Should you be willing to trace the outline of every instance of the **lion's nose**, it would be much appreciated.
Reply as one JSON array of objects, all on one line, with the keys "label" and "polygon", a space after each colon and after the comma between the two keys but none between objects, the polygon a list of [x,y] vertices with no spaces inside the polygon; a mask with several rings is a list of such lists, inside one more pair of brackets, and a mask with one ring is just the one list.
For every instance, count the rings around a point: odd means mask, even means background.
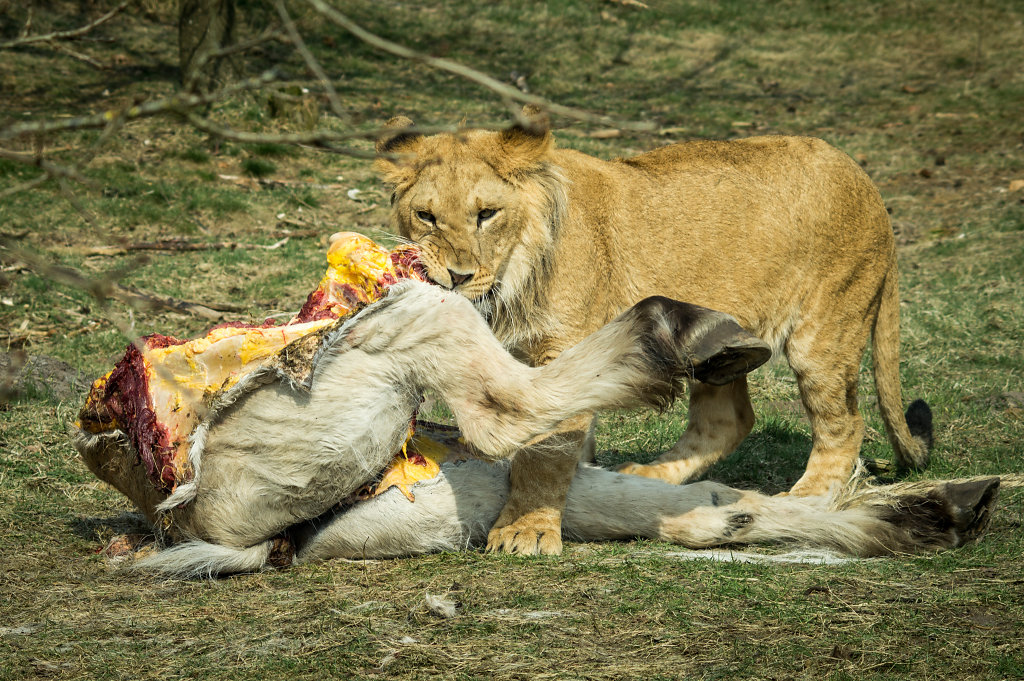
[{"label": "lion's nose", "polygon": [[453,288],[458,286],[469,281],[473,277],[473,273],[465,274],[461,274],[457,273],[450,269],[449,268],[448,272],[450,276]]}]

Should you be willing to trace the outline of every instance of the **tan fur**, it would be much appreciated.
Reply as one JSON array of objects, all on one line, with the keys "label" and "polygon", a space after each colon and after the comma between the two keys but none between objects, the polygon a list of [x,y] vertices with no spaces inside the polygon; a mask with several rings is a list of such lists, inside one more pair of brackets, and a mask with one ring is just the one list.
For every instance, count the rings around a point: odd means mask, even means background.
[{"label": "tan fur", "polygon": [[[426,137],[401,133],[379,140],[377,169],[394,188],[394,230],[421,246],[422,259],[432,279],[475,300],[502,344],[534,365],[544,364],[645,295],[665,295],[727,312],[789,359],[813,428],[813,444],[806,471],[790,492],[797,495],[822,495],[849,478],[865,431],[856,403],[858,370],[869,334],[874,333],[875,378],[886,429],[902,465],[921,467],[927,462],[927,445],[910,433],[903,415],[898,366],[898,292],[893,235],[883,201],[864,172],[850,158],[819,139],[791,137],[764,137],[725,142],[695,141],[609,162],[570,150],[557,149],[543,119],[534,118],[534,127]],[[689,424],[681,441],[650,465],[627,464],[626,471],[677,483],[696,477],[742,442],[755,421],[743,377],[728,386],[695,385],[691,393]],[[492,548],[509,547],[508,536],[541,538],[559,526],[558,515],[535,513],[566,487],[567,464],[553,467],[529,455],[516,458],[512,495],[491,541]],[[406,128],[412,121],[397,117],[389,125]],[[556,553],[560,548],[548,540],[543,553]]]}]

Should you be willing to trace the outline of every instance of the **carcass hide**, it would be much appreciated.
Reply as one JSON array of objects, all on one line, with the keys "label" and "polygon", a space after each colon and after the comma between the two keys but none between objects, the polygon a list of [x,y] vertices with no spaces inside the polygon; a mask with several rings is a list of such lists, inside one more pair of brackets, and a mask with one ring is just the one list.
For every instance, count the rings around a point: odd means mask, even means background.
[{"label": "carcass hide", "polygon": [[[225,326],[187,343],[158,335],[132,345],[114,371],[96,382],[79,419],[75,443],[90,469],[132,499],[170,546],[135,563],[139,568],[172,575],[214,575],[324,558],[399,556],[479,545],[503,506],[508,487],[506,460],[524,445],[540,443],[559,423],[578,414],[644,404],[664,408],[687,379],[724,384],[766,362],[771,351],[726,314],[663,298],[645,299],[545,367],[531,368],[515,360],[502,348],[472,305],[460,295],[423,282],[411,246],[387,253],[359,235],[341,235],[330,247],[328,272],[299,314],[287,325]],[[677,486],[580,465],[569,492],[563,530],[568,537],[584,540],[653,537],[696,548],[733,543],[795,541],[866,555],[956,546],[983,530],[996,497],[998,478],[897,488],[852,488],[832,498],[769,497],[708,482]],[[425,391],[434,392],[450,406],[460,430],[416,423],[416,412]]]}]

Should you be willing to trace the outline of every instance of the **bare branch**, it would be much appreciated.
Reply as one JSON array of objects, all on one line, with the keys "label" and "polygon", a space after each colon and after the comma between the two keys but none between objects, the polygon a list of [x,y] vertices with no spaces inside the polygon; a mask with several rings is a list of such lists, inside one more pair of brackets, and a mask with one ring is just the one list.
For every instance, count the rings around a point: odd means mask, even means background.
[{"label": "bare branch", "polygon": [[[105,273],[99,277],[90,277],[71,267],[52,264],[39,255],[18,246],[13,238],[0,235],[0,255],[6,260],[18,261],[37,274],[52,281],[86,292],[102,304],[111,298],[120,301],[138,310],[167,309],[190,314],[213,320],[221,319],[224,312],[246,312],[246,307],[230,303],[198,303],[152,293],[118,283],[119,280],[144,263],[145,259],[137,259],[125,267]],[[121,329],[127,335],[131,335],[127,330]]]},{"label": "bare branch", "polygon": [[95,182],[83,175],[75,168],[58,164],[45,160],[38,154],[32,154],[22,153],[0,148],[0,158],[16,161],[29,165],[37,166],[46,172],[49,177],[65,177],[95,188]]},{"label": "bare branch", "polygon": [[28,36],[31,29],[32,22],[33,18],[33,14],[34,6],[30,5],[28,8],[26,20],[24,26],[19,34],[19,38],[24,38]]},{"label": "bare branch", "polygon": [[307,66],[324,86],[333,111],[339,119],[348,119],[339,97],[332,83],[319,63],[306,45],[298,31],[282,0],[276,0],[275,7],[282,20],[291,41],[302,57]]},{"label": "bare branch", "polygon": [[382,154],[369,150],[338,146],[335,142],[361,139],[374,140],[384,135],[413,134],[430,135],[444,133],[455,135],[462,135],[470,131],[479,130],[497,131],[506,129],[508,125],[476,125],[468,126],[446,125],[416,125],[399,128],[380,127],[355,131],[316,130],[303,133],[257,133],[235,130],[194,114],[189,114],[185,117],[193,127],[207,133],[228,140],[245,144],[273,144],[294,145],[307,149],[369,159],[383,158],[401,159],[407,155],[399,153],[386,153]]},{"label": "bare branch", "polygon": [[134,287],[116,285],[110,296],[137,309],[165,309],[190,314],[211,320],[218,320],[224,317],[223,312],[246,312],[246,307],[230,303],[200,303],[184,300],[143,291]]},{"label": "bare branch", "polygon": [[50,174],[44,173],[34,178],[14,186],[8,188],[0,192],[0,200],[19,193],[30,190],[43,184],[51,178]]},{"label": "bare branch", "polygon": [[98,114],[61,119],[19,123],[0,130],[0,139],[8,139],[29,135],[104,127],[121,115],[126,121],[168,114],[182,115],[190,110],[225,99],[231,95],[242,91],[255,90],[279,79],[279,75],[273,69],[257,77],[243,80],[215,92],[202,95],[184,93],[130,107],[124,110],[111,109]]},{"label": "bare branch", "polygon": [[87,210],[74,194],[67,180],[63,177],[57,177],[57,183],[63,196],[89,225],[95,229],[99,228],[97,221],[91,212]]},{"label": "bare branch", "polygon": [[205,53],[197,60],[193,68],[197,69],[201,69],[210,61],[240,53],[274,40],[286,43],[290,42],[288,36],[281,34],[275,27],[268,27],[259,35],[244,41],[233,43],[217,50]]},{"label": "bare branch", "polygon": [[306,0],[316,11],[329,20],[343,28],[362,41],[375,48],[401,58],[422,63],[433,68],[451,73],[482,86],[507,100],[536,105],[554,114],[577,120],[592,122],[637,131],[650,131],[654,129],[654,124],[647,122],[618,121],[614,118],[554,103],[544,98],[524,92],[513,86],[497,80],[481,72],[448,59],[432,57],[385,39],[368,31],[322,0]]},{"label": "bare branch", "polygon": [[[494,130],[503,129],[507,126],[477,126],[467,127],[448,125],[426,126],[411,126],[404,128],[388,128],[382,127],[356,131],[338,131],[321,129],[299,133],[255,133],[237,130],[213,122],[194,113],[188,113],[184,117],[193,127],[224,139],[247,144],[288,144],[320,149],[331,152],[345,154],[360,158],[377,158],[381,156],[372,151],[335,146],[333,142],[350,141],[356,139],[376,139],[385,134],[431,134],[442,133],[459,134],[471,130]],[[385,156],[399,158],[401,154],[390,154]]]},{"label": "bare branch", "polygon": [[8,49],[36,43],[73,39],[88,33],[109,20],[135,0],[124,0],[121,4],[92,22],[76,29],[65,31],[57,31],[46,34],[34,35],[28,35],[31,23],[31,6],[29,10],[29,16],[19,38],[9,41],[0,43],[0,49]]},{"label": "bare branch", "polygon": [[[85,291],[102,303],[110,298],[115,287],[117,279],[127,275],[134,267],[123,268],[118,272],[108,273],[98,278],[91,278],[73,268],[52,264],[39,255],[21,247],[11,238],[0,234],[0,255],[6,260],[15,260],[24,263],[27,267],[41,276],[52,281]],[[142,263],[138,261],[135,266]]]},{"label": "bare branch", "polygon": [[107,66],[87,55],[72,49],[66,45],[58,43],[53,43],[52,48],[76,60],[87,64],[97,69],[105,69]]}]

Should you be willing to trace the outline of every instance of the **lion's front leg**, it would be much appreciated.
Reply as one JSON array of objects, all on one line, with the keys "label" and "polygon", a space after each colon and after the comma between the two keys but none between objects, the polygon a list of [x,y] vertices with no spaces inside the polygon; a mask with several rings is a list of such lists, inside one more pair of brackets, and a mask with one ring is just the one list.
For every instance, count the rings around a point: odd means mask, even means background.
[{"label": "lion's front leg", "polygon": [[558,555],[562,552],[561,525],[568,489],[576,470],[579,454],[588,434],[592,417],[586,414],[563,422],[557,430],[544,439],[517,452],[511,463],[509,497],[488,536],[487,551],[513,553],[525,555]]}]

